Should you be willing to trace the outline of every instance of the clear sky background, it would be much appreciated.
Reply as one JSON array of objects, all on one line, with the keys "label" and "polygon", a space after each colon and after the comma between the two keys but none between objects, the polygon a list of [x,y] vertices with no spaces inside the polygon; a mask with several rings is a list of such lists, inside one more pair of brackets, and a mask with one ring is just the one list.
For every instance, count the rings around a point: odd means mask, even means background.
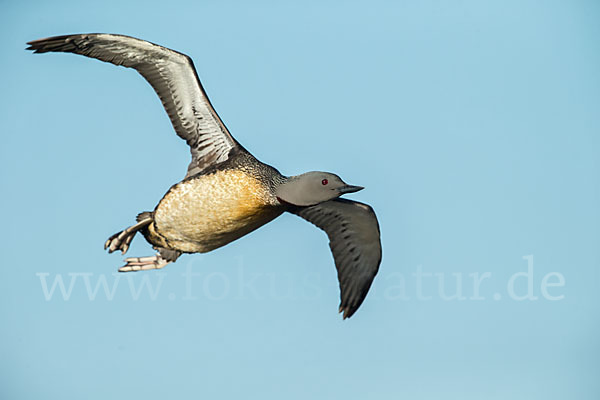
[{"label": "clear sky background", "polygon": [[[231,399],[250,398],[273,399],[600,399],[600,167],[600,4],[595,1],[376,1],[363,2],[101,1],[4,1],[0,2],[1,71],[0,96],[1,261],[0,298],[0,399]],[[343,321],[337,313],[339,298],[335,270],[325,234],[293,215],[285,215],[243,239],[206,255],[188,255],[161,271],[116,275],[122,256],[106,254],[101,247],[108,236],[132,224],[137,213],[152,209],[169,187],[183,177],[190,157],[185,143],[176,137],[155,93],[136,72],[79,56],[63,54],[32,55],[24,50],[26,41],[54,35],[85,32],[123,33],[146,39],[191,55],[214,106],[235,137],[259,159],[290,175],[312,170],[335,171],[347,181],[367,188],[349,197],[372,204],[380,220],[384,256],[379,273],[363,306],[352,319]],[[128,254],[152,255],[151,247],[138,236]]]}]

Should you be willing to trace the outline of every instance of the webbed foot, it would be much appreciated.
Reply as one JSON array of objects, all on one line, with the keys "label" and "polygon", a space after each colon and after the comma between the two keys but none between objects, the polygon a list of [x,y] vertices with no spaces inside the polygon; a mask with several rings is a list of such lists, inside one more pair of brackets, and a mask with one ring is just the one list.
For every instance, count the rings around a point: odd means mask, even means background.
[{"label": "webbed foot", "polygon": [[125,254],[129,248],[129,246],[135,235],[138,231],[144,228],[152,222],[152,218],[147,218],[140,221],[136,224],[125,229],[113,235],[105,242],[104,249],[108,249],[108,252],[111,253],[118,250],[121,250],[122,254]]},{"label": "webbed foot", "polygon": [[119,272],[134,272],[144,270],[160,269],[173,262],[165,259],[160,256],[160,254],[154,256],[142,257],[131,257],[125,259],[126,264],[118,269]]}]

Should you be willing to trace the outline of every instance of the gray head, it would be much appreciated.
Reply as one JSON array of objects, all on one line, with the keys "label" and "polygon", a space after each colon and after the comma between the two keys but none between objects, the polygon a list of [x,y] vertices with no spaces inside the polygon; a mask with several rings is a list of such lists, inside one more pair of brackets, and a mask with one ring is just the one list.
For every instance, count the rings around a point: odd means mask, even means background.
[{"label": "gray head", "polygon": [[342,181],[340,177],[334,174],[325,172],[314,171],[291,177],[277,187],[276,194],[279,199],[291,204],[299,206],[309,206],[321,203],[338,197],[346,193],[356,192],[364,188],[360,186],[349,185]]}]

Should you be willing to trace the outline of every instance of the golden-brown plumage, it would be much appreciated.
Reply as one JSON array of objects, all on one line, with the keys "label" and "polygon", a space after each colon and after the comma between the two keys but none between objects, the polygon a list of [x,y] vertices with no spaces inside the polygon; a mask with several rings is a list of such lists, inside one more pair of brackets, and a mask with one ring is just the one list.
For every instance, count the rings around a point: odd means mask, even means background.
[{"label": "golden-brown plumage", "polygon": [[280,215],[284,210],[277,198],[270,193],[267,186],[251,174],[241,169],[227,169],[186,180],[172,187],[159,203],[154,212],[154,220],[149,228],[150,238],[156,245],[184,252],[207,252],[224,245],[252,231]]}]

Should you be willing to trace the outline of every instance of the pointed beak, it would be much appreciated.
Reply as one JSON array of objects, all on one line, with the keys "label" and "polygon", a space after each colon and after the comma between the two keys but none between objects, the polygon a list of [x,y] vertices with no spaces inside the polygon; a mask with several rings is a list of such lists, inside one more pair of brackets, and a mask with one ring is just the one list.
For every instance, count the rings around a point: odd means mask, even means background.
[{"label": "pointed beak", "polygon": [[365,188],[361,186],[348,185],[346,185],[338,189],[339,193],[341,194],[352,193],[357,192]]}]

